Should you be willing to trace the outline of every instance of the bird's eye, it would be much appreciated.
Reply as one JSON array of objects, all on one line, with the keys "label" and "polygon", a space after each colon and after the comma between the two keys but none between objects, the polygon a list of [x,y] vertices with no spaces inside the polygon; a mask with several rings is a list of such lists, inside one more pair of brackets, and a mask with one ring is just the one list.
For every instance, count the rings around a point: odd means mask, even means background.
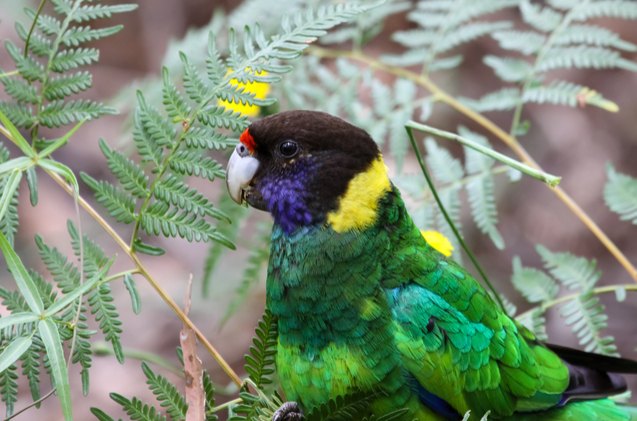
[{"label": "bird's eye", "polygon": [[297,154],[299,149],[297,143],[291,140],[286,140],[279,145],[279,153],[285,158],[291,158]]}]

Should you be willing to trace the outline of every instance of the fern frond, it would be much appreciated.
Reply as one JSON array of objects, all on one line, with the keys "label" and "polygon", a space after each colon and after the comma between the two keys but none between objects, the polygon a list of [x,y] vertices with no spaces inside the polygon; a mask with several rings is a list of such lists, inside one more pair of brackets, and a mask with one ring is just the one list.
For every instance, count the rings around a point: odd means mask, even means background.
[{"label": "fern frond", "polygon": [[134,198],[124,191],[104,181],[97,181],[89,175],[85,173],[80,173],[82,180],[95,192],[95,196],[99,203],[103,205],[114,218],[120,222],[125,223],[132,223],[136,218]]},{"label": "fern frond", "polygon": [[559,291],[559,286],[554,280],[544,272],[535,268],[523,267],[520,258],[516,256],[513,260],[513,273],[511,279],[512,284],[524,297],[528,301],[532,303],[548,301],[555,298]]},{"label": "fern frond", "polygon": [[[113,14],[129,12],[135,10],[138,5],[130,4],[110,5],[98,4],[93,5],[83,5],[73,12],[72,17],[74,22],[85,22],[98,19],[110,18]],[[64,7],[64,10],[58,9],[60,12],[68,15],[72,11]]]},{"label": "fern frond", "polygon": [[198,176],[212,181],[216,178],[225,178],[225,171],[220,163],[213,159],[202,155],[198,151],[186,150],[180,150],[174,153],[170,162],[170,168],[175,172],[182,175]]},{"label": "fern frond", "polygon": [[5,92],[15,100],[20,103],[33,104],[37,104],[39,99],[37,89],[31,84],[17,78],[0,78],[0,82],[4,85]]},{"label": "fern frond", "polygon": [[44,66],[29,56],[24,57],[21,50],[14,44],[10,41],[5,41],[5,47],[10,56],[13,60],[19,73],[22,78],[29,82],[42,81],[44,72]]},{"label": "fern frond", "polygon": [[169,416],[173,419],[185,419],[187,410],[188,407],[184,398],[174,385],[171,383],[164,377],[153,372],[146,363],[142,363],[142,369],[147,379],[146,383],[147,383],[150,389],[162,408],[164,408]]},{"label": "fern frond", "polygon": [[185,183],[178,178],[169,174],[167,177],[161,180],[156,184],[154,194],[157,199],[173,205],[190,212],[201,215],[207,215],[219,219],[230,221],[230,217],[220,209],[216,208],[206,197],[196,190],[191,188]]},{"label": "fern frond", "polygon": [[22,375],[26,377],[28,382],[29,387],[33,401],[37,401],[41,397],[40,388],[40,368],[41,364],[40,360],[43,349],[37,342],[39,341],[34,341],[30,348],[22,355],[20,359],[22,363]]},{"label": "fern frond", "polygon": [[585,44],[602,47],[611,47],[622,50],[632,52],[637,51],[637,45],[626,41],[622,40],[618,34],[608,29],[593,25],[571,25],[561,31],[554,41],[555,45]]},{"label": "fern frond", "polygon": [[[171,144],[175,136],[175,128],[162,116],[158,110],[147,104],[142,93],[138,91],[137,96],[139,106],[136,115],[136,128],[139,128],[147,143],[144,148],[137,144],[141,154],[143,149],[148,147],[162,148]],[[156,157],[161,155],[158,152],[154,157],[159,161]]]},{"label": "fern frond", "polygon": [[17,381],[18,377],[16,364],[12,364],[12,365],[0,372],[0,399],[5,403],[5,415],[8,417],[12,415],[14,410],[14,406],[17,401],[18,393],[18,385]]},{"label": "fern frond", "polygon": [[338,396],[315,408],[306,418],[309,421],[331,420],[336,421],[344,421],[358,419],[362,419],[366,416],[370,415],[370,405],[373,399],[376,395],[372,393],[351,393],[344,396]]},{"label": "fern frond", "polygon": [[569,47],[556,47],[552,48],[542,58],[536,66],[538,71],[542,72],[559,68],[589,68],[602,69],[615,68],[633,71],[637,71],[637,65],[631,61],[623,58],[619,52],[601,47],[596,47],[580,45]]},{"label": "fern frond", "polygon": [[562,283],[569,289],[580,289],[584,291],[590,290],[601,277],[601,272],[597,269],[595,260],[590,260],[564,252],[560,253],[552,252],[539,244],[535,249],[541,257],[546,268],[551,274],[555,278]]},{"label": "fern frond", "polygon": [[[492,159],[470,148],[464,147],[466,162],[467,175],[480,175],[479,177],[471,179],[466,185],[467,192],[471,211],[473,218],[480,231],[489,236],[498,249],[504,249],[504,241],[497,228],[498,217],[494,194],[494,182],[491,170],[495,162]],[[488,140],[484,137],[461,126],[458,133],[462,136],[484,146],[490,147]]]},{"label": "fern frond", "polygon": [[88,72],[79,72],[74,74],[56,77],[50,79],[43,93],[44,96],[47,100],[52,101],[65,98],[65,97],[88,90],[92,85],[92,75]]},{"label": "fern frond", "polygon": [[589,105],[604,109],[608,111],[617,111],[619,107],[615,103],[605,98],[599,93],[584,86],[564,81],[557,80],[545,85],[532,86],[526,89],[522,98],[525,103],[529,102],[534,103],[546,103],[571,106],[572,107]]},{"label": "fern frond", "polygon": [[161,414],[161,412],[154,407],[144,403],[136,397],[129,399],[117,393],[110,393],[111,399],[120,405],[126,413],[128,415],[134,420],[155,421],[167,421],[167,418]]},{"label": "fern frond", "polygon": [[202,148],[213,150],[221,150],[236,146],[236,140],[229,138],[223,134],[208,127],[191,127],[184,137],[185,144],[190,148]]},{"label": "fern frond", "polygon": [[503,80],[509,82],[518,82],[523,81],[528,77],[532,70],[532,66],[525,60],[513,58],[504,58],[488,55],[483,58],[483,62],[493,69],[498,77]]},{"label": "fern frond", "polygon": [[208,222],[200,216],[190,213],[181,213],[178,209],[169,207],[169,205],[163,202],[153,202],[142,215],[141,226],[149,235],[163,235],[169,237],[180,237],[192,241],[210,241],[208,240],[220,241],[224,240]]},{"label": "fern frond", "polygon": [[[13,245],[19,223],[18,210],[18,197],[20,189],[15,189],[14,194],[8,199],[8,203],[6,203],[6,209],[4,216],[0,222],[0,230],[5,236],[11,245]],[[9,157],[9,151],[3,143],[0,147],[0,163],[3,163],[7,161]],[[5,177],[0,179],[0,191],[3,191],[9,178]]]},{"label": "fern frond", "polygon": [[604,188],[604,199],[606,204],[611,210],[619,215],[621,220],[629,221],[633,224],[637,225],[637,179],[621,173],[617,172],[613,166],[609,164],[607,167],[607,174],[608,180]]},{"label": "fern frond", "polygon": [[501,48],[520,52],[525,55],[528,55],[536,53],[540,50],[547,40],[546,36],[537,32],[532,31],[508,30],[496,31],[492,36],[499,44]]},{"label": "fern frond", "polygon": [[90,294],[88,298],[88,303],[91,307],[91,311],[99,325],[99,328],[105,336],[106,341],[111,342],[115,356],[120,363],[123,363],[124,357],[120,338],[122,331],[121,327],[122,323],[116,308],[112,301],[114,301],[109,284],[105,283],[100,285],[97,290]]},{"label": "fern frond", "polygon": [[170,78],[167,68],[162,68],[162,102],[169,117],[170,117],[174,120],[187,121],[190,114],[193,111],[184,98],[170,79]]},{"label": "fern frond", "polygon": [[461,101],[475,110],[480,112],[513,110],[516,107],[520,100],[520,89],[516,88],[504,88],[485,95],[477,100],[461,97]]},{"label": "fern frond", "polygon": [[21,104],[13,103],[6,103],[0,102],[0,111],[2,111],[14,125],[21,127],[25,127],[30,128],[36,124],[37,120],[30,108]]},{"label": "fern frond", "polygon": [[548,7],[543,7],[537,4],[533,4],[530,0],[522,0],[519,5],[523,20],[536,29],[542,32],[549,32],[554,30],[558,27],[562,20],[563,15],[560,13]]},{"label": "fern frond", "polygon": [[38,117],[40,124],[50,128],[58,127],[83,120],[88,119],[94,119],[107,114],[115,114],[116,110],[110,107],[100,103],[88,100],[73,100],[65,102],[60,100],[56,100],[45,105]]},{"label": "fern frond", "polygon": [[631,1],[603,0],[599,0],[586,5],[584,8],[579,8],[574,14],[572,19],[582,21],[594,18],[608,17],[610,18],[633,19],[637,19],[637,4]]},{"label": "fern frond", "polygon": [[258,388],[272,383],[271,375],[275,372],[274,367],[277,343],[277,322],[276,318],[270,311],[266,309],[261,321],[258,323],[253,340],[253,344],[249,350],[249,354],[245,354],[245,365],[244,367],[250,378]]},{"label": "fern frond", "polygon": [[68,47],[77,47],[82,44],[92,41],[95,41],[115,34],[123,29],[123,25],[116,25],[109,27],[94,29],[89,26],[78,26],[69,28],[60,38],[61,43]]},{"label": "fern frond", "polygon": [[134,162],[118,152],[110,149],[104,140],[100,138],[99,146],[106,159],[111,172],[115,175],[122,186],[125,190],[134,196],[140,198],[146,198],[149,194],[148,185],[149,179],[141,167]]},{"label": "fern frond", "polygon": [[600,331],[607,327],[607,320],[608,316],[605,314],[604,307],[597,296],[589,291],[579,296],[578,299],[570,301],[561,308],[560,313],[577,337],[580,344],[588,352],[594,352],[609,355],[618,356],[617,350],[613,336],[601,336]]}]

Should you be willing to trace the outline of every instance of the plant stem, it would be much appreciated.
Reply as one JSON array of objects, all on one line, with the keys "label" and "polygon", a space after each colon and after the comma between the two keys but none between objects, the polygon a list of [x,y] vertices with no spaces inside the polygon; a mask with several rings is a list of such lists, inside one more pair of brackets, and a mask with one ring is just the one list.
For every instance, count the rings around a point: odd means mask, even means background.
[{"label": "plant stem", "polygon": [[[543,170],[529,154],[513,135],[512,136],[487,118],[463,104],[445,91],[427,77],[418,74],[403,68],[388,65],[372,57],[359,53],[343,50],[332,50],[311,46],[306,51],[310,54],[322,58],[346,58],[363,63],[377,70],[410,80],[427,90],[440,101],[448,105],[461,114],[477,123],[507,145],[523,163],[539,170]],[[598,239],[624,268],[631,278],[637,283],[637,269],[613,242],[572,198],[560,187],[550,189],[569,209]]]},{"label": "plant stem", "polygon": [[[128,245],[90,204],[78,194],[78,200],[80,205],[107,233],[128,256],[135,264],[139,273],[146,278],[149,283],[155,290],[161,298],[171,309],[184,324],[194,331],[201,343],[217,362],[228,376],[237,386],[241,386],[243,383],[241,379],[211,343],[206,338],[196,325],[184,313],[178,305],[152,276],[137,256]],[[45,170],[50,177],[57,183],[68,193],[72,195],[74,194],[73,188],[66,183],[62,177],[55,173],[48,170]]]},{"label": "plant stem", "polygon": [[551,187],[555,187],[560,182],[561,178],[530,167],[508,157],[493,150],[454,133],[442,130],[423,124],[412,121],[408,121],[405,126],[449,140],[454,140],[491,158],[499,161],[527,175],[545,183]]},{"label": "plant stem", "polygon": [[[515,319],[519,320],[529,316],[533,312],[539,308],[543,312],[554,306],[573,300],[579,297],[583,293],[577,293],[569,294],[546,302],[538,306],[526,311],[515,317]],[[619,289],[622,288],[629,291],[637,291],[637,285],[633,284],[622,284],[618,285],[613,285],[595,288],[590,291],[594,294],[599,295],[605,293],[615,292]]]}]

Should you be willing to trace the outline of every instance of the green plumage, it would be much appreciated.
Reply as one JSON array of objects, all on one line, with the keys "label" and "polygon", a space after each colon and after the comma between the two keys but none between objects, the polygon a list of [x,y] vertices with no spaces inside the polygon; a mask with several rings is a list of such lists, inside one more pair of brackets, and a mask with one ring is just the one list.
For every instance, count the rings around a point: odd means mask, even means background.
[{"label": "green plumage", "polygon": [[[227,181],[232,199],[269,212],[274,219],[267,284],[267,306],[278,321],[277,372],[287,400],[296,401],[308,412],[339,396],[369,392],[372,397],[371,411],[378,415],[406,408],[405,420],[460,420],[469,409],[478,418],[490,410],[489,419],[532,420],[628,420],[630,408],[620,408],[606,397],[626,390],[624,380],[614,372],[637,372],[637,362],[611,358],[540,343],[531,332],[507,316],[468,272],[429,246],[409,216],[397,189],[390,184],[378,147],[365,131],[326,113],[298,110],[274,114],[249,125],[228,164]],[[286,419],[283,406],[275,415],[276,420]]]},{"label": "green plumage", "polygon": [[[287,400],[297,401],[308,411],[334,397],[361,390],[381,392],[372,407],[378,414],[405,407],[412,411],[405,419],[453,419],[448,410],[459,416],[469,410],[476,416],[491,410],[490,418],[535,419],[560,420],[600,419],[595,415],[604,414],[604,420],[627,420],[630,416],[607,399],[572,403],[556,408],[569,384],[569,370],[560,357],[537,341],[532,333],[508,317],[465,270],[430,247],[425,241],[407,213],[397,190],[393,188],[380,202],[376,224],[365,230],[336,233],[327,225],[301,227],[289,235],[276,225],[273,231],[267,286],[267,307],[278,317],[279,329],[277,368]],[[432,410],[422,403],[422,388],[448,403],[447,412]]]}]

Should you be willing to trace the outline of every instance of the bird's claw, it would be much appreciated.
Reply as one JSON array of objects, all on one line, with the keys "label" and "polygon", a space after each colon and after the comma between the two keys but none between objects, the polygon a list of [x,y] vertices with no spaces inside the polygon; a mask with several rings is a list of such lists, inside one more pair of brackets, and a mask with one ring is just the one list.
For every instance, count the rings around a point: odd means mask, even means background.
[{"label": "bird's claw", "polygon": [[277,409],[272,418],[272,421],[299,421],[305,419],[304,414],[302,410],[296,402],[285,402]]}]

